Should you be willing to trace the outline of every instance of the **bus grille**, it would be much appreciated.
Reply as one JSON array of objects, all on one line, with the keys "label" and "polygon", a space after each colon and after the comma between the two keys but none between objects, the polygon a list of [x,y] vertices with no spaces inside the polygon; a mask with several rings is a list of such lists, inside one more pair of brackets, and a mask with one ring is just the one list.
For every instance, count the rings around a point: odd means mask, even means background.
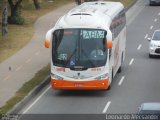
[{"label": "bus grille", "polygon": [[155,53],[159,53],[160,55],[160,48],[157,48],[155,51]]}]

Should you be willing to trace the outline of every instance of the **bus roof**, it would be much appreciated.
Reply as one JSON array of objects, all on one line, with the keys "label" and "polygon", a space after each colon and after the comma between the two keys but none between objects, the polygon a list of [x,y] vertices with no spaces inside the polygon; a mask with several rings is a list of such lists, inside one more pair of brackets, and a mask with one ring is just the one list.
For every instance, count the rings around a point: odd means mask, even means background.
[{"label": "bus roof", "polygon": [[59,28],[78,28],[76,27],[85,28],[102,28],[106,27],[110,25],[112,20],[118,13],[124,9],[124,5],[119,2],[107,2],[99,1],[97,2],[86,2],[81,5],[76,7],[71,10],[66,14],[62,17],[60,18],[55,27],[58,29]]}]

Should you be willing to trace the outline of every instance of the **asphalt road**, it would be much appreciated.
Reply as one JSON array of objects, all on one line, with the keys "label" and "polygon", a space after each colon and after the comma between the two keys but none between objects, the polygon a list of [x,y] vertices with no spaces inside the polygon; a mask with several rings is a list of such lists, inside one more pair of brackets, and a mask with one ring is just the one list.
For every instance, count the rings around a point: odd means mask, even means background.
[{"label": "asphalt road", "polygon": [[48,86],[29,103],[21,112],[27,114],[45,114],[62,113],[60,114],[67,113],[101,113],[137,113],[139,105],[144,102],[160,102],[160,58],[154,58],[150,59],[148,55],[149,53],[148,47],[149,43],[147,38],[151,36],[154,30],[160,28],[160,6],[149,6],[147,0],[139,0],[127,13],[127,40],[126,57],[125,62],[122,68],[122,72],[119,74],[117,74],[112,83],[110,91],[57,91],[53,90]]}]

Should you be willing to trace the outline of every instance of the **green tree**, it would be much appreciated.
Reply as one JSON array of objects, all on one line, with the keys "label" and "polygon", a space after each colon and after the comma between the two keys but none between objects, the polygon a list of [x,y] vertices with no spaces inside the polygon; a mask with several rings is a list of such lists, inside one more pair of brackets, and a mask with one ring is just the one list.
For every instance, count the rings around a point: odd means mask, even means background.
[{"label": "green tree", "polygon": [[24,19],[25,18],[21,17],[20,12],[20,5],[22,1],[23,0],[8,0],[9,5],[10,7],[10,9],[11,13],[10,11],[11,14],[8,18],[8,22],[11,24],[23,24],[24,23]]},{"label": "green tree", "polygon": [[40,5],[38,0],[33,0],[35,8],[38,10],[40,9]]}]

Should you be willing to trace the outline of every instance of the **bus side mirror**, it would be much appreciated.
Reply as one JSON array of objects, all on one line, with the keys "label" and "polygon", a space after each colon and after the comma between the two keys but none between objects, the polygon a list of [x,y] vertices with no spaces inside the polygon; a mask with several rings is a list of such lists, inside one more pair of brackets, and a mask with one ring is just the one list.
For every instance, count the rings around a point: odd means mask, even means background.
[{"label": "bus side mirror", "polygon": [[106,48],[111,49],[112,49],[112,41],[108,40],[107,40],[106,44]]},{"label": "bus side mirror", "polygon": [[47,40],[47,38],[44,42],[45,49],[46,48],[50,48],[50,40]]},{"label": "bus side mirror", "polygon": [[151,39],[152,38],[147,38],[150,43]]},{"label": "bus side mirror", "polygon": [[53,34],[54,29],[52,29],[48,31],[45,38],[44,44],[45,48],[50,48],[52,36],[52,32]]}]

